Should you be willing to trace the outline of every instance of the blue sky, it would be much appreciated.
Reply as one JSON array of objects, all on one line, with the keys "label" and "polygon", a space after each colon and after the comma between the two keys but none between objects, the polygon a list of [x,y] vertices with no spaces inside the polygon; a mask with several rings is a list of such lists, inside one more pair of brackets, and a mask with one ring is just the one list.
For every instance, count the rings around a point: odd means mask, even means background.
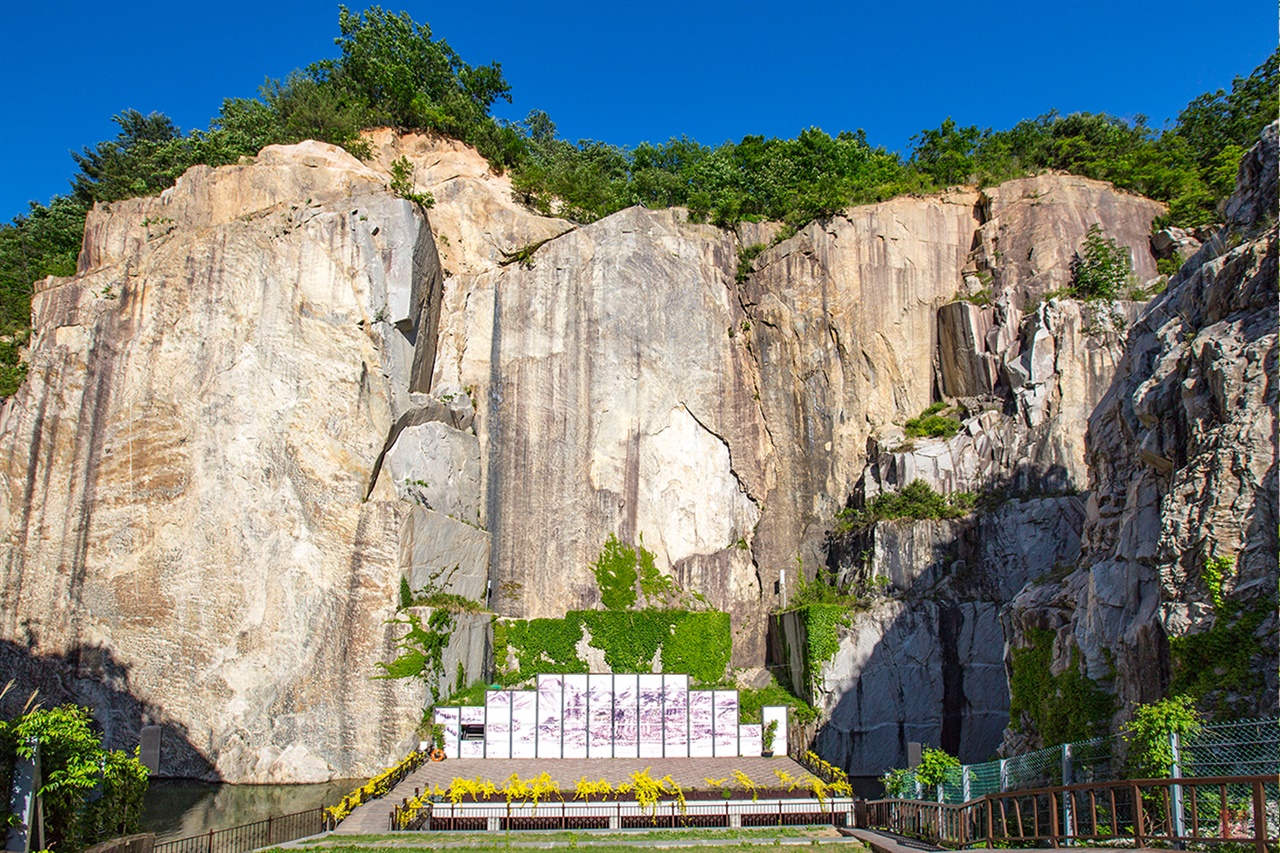
[{"label": "blue sky", "polygon": [[[668,2],[386,0],[384,8],[406,11],[444,38],[472,65],[499,60],[515,97],[496,112],[514,120],[535,108],[547,111],[567,139],[592,138],[626,146],[685,134],[709,145],[751,134],[790,137],[809,125],[834,132],[864,128],[871,143],[905,151],[912,135],[947,118],[999,129],[1050,110],[1146,114],[1156,126],[1175,117],[1189,99],[1255,69],[1277,45],[1277,9],[1273,0],[1130,2],[1008,2],[1001,0],[846,2],[739,0]],[[110,117],[126,108],[166,113],[185,129],[206,126],[225,96],[252,96],[264,80],[336,53],[337,3],[298,0],[205,2],[12,0],[4,5],[5,34],[0,39],[0,109],[6,125],[0,137],[0,221],[65,190],[75,167],[68,153],[116,134]]]}]

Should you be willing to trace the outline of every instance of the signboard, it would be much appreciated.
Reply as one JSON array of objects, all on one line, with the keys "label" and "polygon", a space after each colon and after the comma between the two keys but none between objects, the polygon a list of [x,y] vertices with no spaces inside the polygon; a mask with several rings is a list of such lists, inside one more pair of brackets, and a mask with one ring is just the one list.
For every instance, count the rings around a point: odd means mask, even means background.
[{"label": "signboard", "polygon": [[688,695],[689,709],[689,717],[688,740],[690,757],[710,757],[714,755],[714,700],[712,691],[690,691]]},{"label": "signboard", "polygon": [[641,674],[638,678],[639,697],[638,708],[638,734],[639,740],[638,751],[639,757],[663,757],[663,675]]},{"label": "signboard", "polygon": [[719,757],[738,757],[738,691],[714,691],[714,756]]},{"label": "signboard", "polygon": [[605,758],[613,756],[612,746],[613,736],[613,674],[589,674],[588,679],[588,741],[587,758]]},{"label": "signboard", "polygon": [[512,691],[511,696],[511,758],[536,758],[537,732],[537,691]]},{"label": "signboard", "polygon": [[689,757],[688,679],[687,675],[664,675],[663,683],[663,754],[667,757]]},{"label": "signboard", "polygon": [[538,675],[537,712],[538,727],[536,741],[536,757],[547,758],[562,758],[561,737],[564,711],[563,704],[563,679],[561,675]]},{"label": "signboard", "polygon": [[586,758],[588,754],[588,676],[584,674],[572,674],[563,676],[563,734],[562,757],[567,758]]}]

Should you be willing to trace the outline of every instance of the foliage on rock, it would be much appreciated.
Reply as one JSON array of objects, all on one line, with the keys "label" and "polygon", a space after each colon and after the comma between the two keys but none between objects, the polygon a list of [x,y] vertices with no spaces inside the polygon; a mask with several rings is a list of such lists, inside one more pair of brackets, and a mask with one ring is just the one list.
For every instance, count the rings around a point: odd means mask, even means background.
[{"label": "foliage on rock", "polygon": [[1027,720],[1039,734],[1045,747],[1095,737],[1104,733],[1115,707],[1115,698],[1082,672],[1079,649],[1072,649],[1071,662],[1060,674],[1052,675],[1050,671],[1055,633],[1047,629],[1032,628],[1026,632],[1027,646],[1013,649],[1011,654],[1010,699],[1010,725],[1017,731]]},{"label": "foliage on rock", "polygon": [[862,509],[845,508],[838,513],[832,534],[841,535],[864,529],[879,521],[906,519],[913,520],[942,520],[959,518],[968,514],[976,504],[976,497],[970,492],[956,492],[946,496],[938,493],[925,480],[914,480],[898,491],[885,491],[875,497]]},{"label": "foliage on rock", "polygon": [[947,414],[949,407],[945,402],[936,402],[927,407],[918,417],[910,419],[904,424],[904,434],[909,438],[931,437],[940,438],[950,438],[956,435],[961,427],[961,423],[958,419]]},{"label": "foliage on rock", "polygon": [[1126,294],[1133,276],[1132,265],[1127,249],[1117,245],[1114,239],[1104,237],[1099,226],[1090,225],[1083,243],[1072,262],[1072,293],[1080,298],[1111,300],[1121,298]]}]

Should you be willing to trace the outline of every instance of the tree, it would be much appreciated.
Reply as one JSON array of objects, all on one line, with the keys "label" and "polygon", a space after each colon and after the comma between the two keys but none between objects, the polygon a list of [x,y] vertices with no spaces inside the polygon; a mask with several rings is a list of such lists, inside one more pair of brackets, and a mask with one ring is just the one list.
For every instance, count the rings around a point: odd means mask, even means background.
[{"label": "tree", "polygon": [[1127,249],[1117,245],[1113,239],[1104,237],[1099,226],[1095,224],[1088,229],[1082,248],[1077,252],[1072,264],[1072,289],[1075,294],[1086,299],[1114,299],[1120,296],[1132,275],[1132,268]]},{"label": "tree", "polygon": [[97,842],[137,831],[149,772],[133,755],[103,749],[88,709],[73,703],[54,708],[33,710],[12,722],[0,722],[0,739],[7,751],[25,759],[33,755],[32,741],[38,741],[43,783],[38,791],[43,803],[48,849],[74,851]]},{"label": "tree", "polygon": [[959,127],[949,116],[937,130],[925,130],[911,138],[914,148],[910,163],[937,183],[944,186],[965,183],[974,171],[974,154],[979,145],[988,134],[975,126]]}]

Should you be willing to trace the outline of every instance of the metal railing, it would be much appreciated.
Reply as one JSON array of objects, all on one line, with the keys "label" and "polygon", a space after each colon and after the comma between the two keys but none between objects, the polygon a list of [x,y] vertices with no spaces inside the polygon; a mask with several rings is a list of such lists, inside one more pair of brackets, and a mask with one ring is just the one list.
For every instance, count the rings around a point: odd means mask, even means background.
[{"label": "metal railing", "polygon": [[472,831],[538,829],[618,829],[648,827],[727,827],[825,824],[839,826],[852,826],[854,799],[843,797],[820,800],[809,798],[707,801],[687,801],[665,800],[647,808],[635,801],[593,802],[556,801],[541,803],[430,803],[394,807],[390,813],[389,830]]},{"label": "metal railing", "polygon": [[281,816],[273,816],[263,820],[222,830],[211,830],[204,834],[156,844],[152,853],[240,853],[321,833],[327,829],[324,808],[316,808]]},{"label": "metal railing", "polygon": [[1132,842],[1135,847],[1221,843],[1252,844],[1257,853],[1275,852],[1280,831],[1280,782],[1275,775],[1125,780],[1049,787],[1014,792],[992,793],[960,805],[896,799],[866,802],[859,824],[867,829],[881,829],[953,847],[984,846],[1057,846],[1079,842]]}]

